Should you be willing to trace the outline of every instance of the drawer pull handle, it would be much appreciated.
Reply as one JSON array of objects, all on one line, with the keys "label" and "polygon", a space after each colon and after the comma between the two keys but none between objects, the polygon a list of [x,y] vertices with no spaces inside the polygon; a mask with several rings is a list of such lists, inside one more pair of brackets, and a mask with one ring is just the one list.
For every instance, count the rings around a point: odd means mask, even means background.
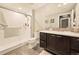
[{"label": "drawer pull handle", "polygon": [[74,39],[76,38],[71,38]]},{"label": "drawer pull handle", "polygon": [[50,36],[54,36],[56,35],[52,35]]},{"label": "drawer pull handle", "polygon": [[56,36],[59,37],[63,37],[61,36]]}]

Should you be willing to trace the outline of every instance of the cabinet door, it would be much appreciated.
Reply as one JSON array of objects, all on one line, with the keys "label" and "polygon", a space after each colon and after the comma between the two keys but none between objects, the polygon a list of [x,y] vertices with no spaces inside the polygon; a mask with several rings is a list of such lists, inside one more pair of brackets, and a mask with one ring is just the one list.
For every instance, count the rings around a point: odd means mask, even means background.
[{"label": "cabinet door", "polygon": [[40,47],[46,48],[46,33],[40,32]]},{"label": "cabinet door", "polygon": [[52,51],[56,50],[55,49],[55,42],[56,36],[53,34],[47,34],[47,49],[51,50]]},{"label": "cabinet door", "polygon": [[70,52],[70,38],[69,37],[57,35],[56,37],[55,44],[55,49],[58,54],[69,54]]},{"label": "cabinet door", "polygon": [[71,45],[71,49],[75,50],[79,52],[79,38],[74,38],[76,37],[72,38]]}]

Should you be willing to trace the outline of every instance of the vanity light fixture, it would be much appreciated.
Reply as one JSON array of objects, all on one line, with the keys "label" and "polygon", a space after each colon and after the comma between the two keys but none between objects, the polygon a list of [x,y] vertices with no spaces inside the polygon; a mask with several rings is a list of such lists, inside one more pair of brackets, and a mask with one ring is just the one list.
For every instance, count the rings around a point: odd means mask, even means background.
[{"label": "vanity light fixture", "polygon": [[18,9],[22,9],[20,6]]},{"label": "vanity light fixture", "polygon": [[58,7],[61,7],[61,4],[58,4]]},{"label": "vanity light fixture", "polygon": [[67,3],[63,3],[63,5],[67,5]]},{"label": "vanity light fixture", "polygon": [[66,5],[68,4],[66,3],[59,3],[58,6],[59,7]]}]

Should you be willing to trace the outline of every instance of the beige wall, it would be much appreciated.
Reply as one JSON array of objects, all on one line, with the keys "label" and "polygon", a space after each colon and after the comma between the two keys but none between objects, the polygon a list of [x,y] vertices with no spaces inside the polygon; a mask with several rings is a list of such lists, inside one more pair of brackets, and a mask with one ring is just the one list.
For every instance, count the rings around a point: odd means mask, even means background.
[{"label": "beige wall", "polygon": [[75,20],[76,22],[76,26],[79,27],[79,4],[77,4],[75,8],[75,12],[76,16]]},{"label": "beige wall", "polygon": [[[58,3],[54,4],[47,4],[42,7],[39,8],[34,10],[33,16],[34,16],[32,20],[34,20],[34,24],[32,24],[34,28],[31,29],[34,31],[38,31],[46,28],[47,27],[51,27],[49,26],[54,27],[58,27],[59,26],[58,21],[58,16],[56,15],[63,13],[71,11],[71,10],[74,6],[74,4],[70,4],[62,6],[63,7],[58,7],[57,4]],[[4,20],[5,22],[3,23],[8,24],[9,27],[18,27],[23,26],[24,22],[25,24],[26,17],[25,16],[14,12],[14,14],[12,11],[8,12],[8,10],[1,9],[1,12],[3,12]],[[51,24],[48,22],[51,20],[48,20],[52,18],[55,18],[55,23]],[[49,21],[47,22],[49,23],[45,23],[45,20]],[[27,11],[26,13],[28,13]],[[17,11],[18,11],[18,10],[17,9]],[[22,11],[22,10],[21,9],[21,11]],[[31,14],[31,13],[30,12],[30,14]]]},{"label": "beige wall", "polygon": [[74,4],[69,4],[61,7],[57,7],[57,4],[48,4],[40,8],[35,10],[35,31],[42,30],[40,29],[45,29],[45,27],[49,27],[49,25],[47,24],[45,24],[45,20],[48,20],[48,22],[50,18],[54,17],[55,19],[55,23],[50,25],[52,25],[52,27],[58,27],[59,26],[57,22],[58,22],[58,18],[57,15],[60,14],[71,11],[74,7]]},{"label": "beige wall", "polygon": [[74,7],[75,16],[75,20],[74,18],[75,23],[72,23],[76,25],[75,27],[79,27],[79,4],[76,4],[75,9]]},{"label": "beige wall", "polygon": [[5,22],[3,15],[3,13],[0,9],[0,24],[6,24],[6,20]]},{"label": "beige wall", "polygon": [[[72,14],[72,12],[70,11],[65,13],[55,14],[55,15],[50,15],[49,18],[46,19],[49,20],[49,24],[48,25],[50,26],[50,28],[59,28],[59,16],[61,16],[61,15]],[[50,21],[51,19],[54,19],[54,23],[50,23]],[[69,21],[69,22],[71,22]],[[72,21],[72,20],[71,20]],[[70,24],[70,23],[69,24]]]}]

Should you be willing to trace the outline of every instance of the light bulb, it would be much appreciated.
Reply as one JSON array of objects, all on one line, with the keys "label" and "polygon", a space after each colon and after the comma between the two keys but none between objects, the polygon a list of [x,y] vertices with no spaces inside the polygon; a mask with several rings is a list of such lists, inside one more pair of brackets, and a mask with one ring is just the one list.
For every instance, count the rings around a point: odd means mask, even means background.
[{"label": "light bulb", "polygon": [[58,4],[58,7],[61,7],[61,4]]},{"label": "light bulb", "polygon": [[63,3],[63,5],[67,5],[67,3]]},{"label": "light bulb", "polygon": [[19,8],[17,9],[21,9],[23,8]]}]

